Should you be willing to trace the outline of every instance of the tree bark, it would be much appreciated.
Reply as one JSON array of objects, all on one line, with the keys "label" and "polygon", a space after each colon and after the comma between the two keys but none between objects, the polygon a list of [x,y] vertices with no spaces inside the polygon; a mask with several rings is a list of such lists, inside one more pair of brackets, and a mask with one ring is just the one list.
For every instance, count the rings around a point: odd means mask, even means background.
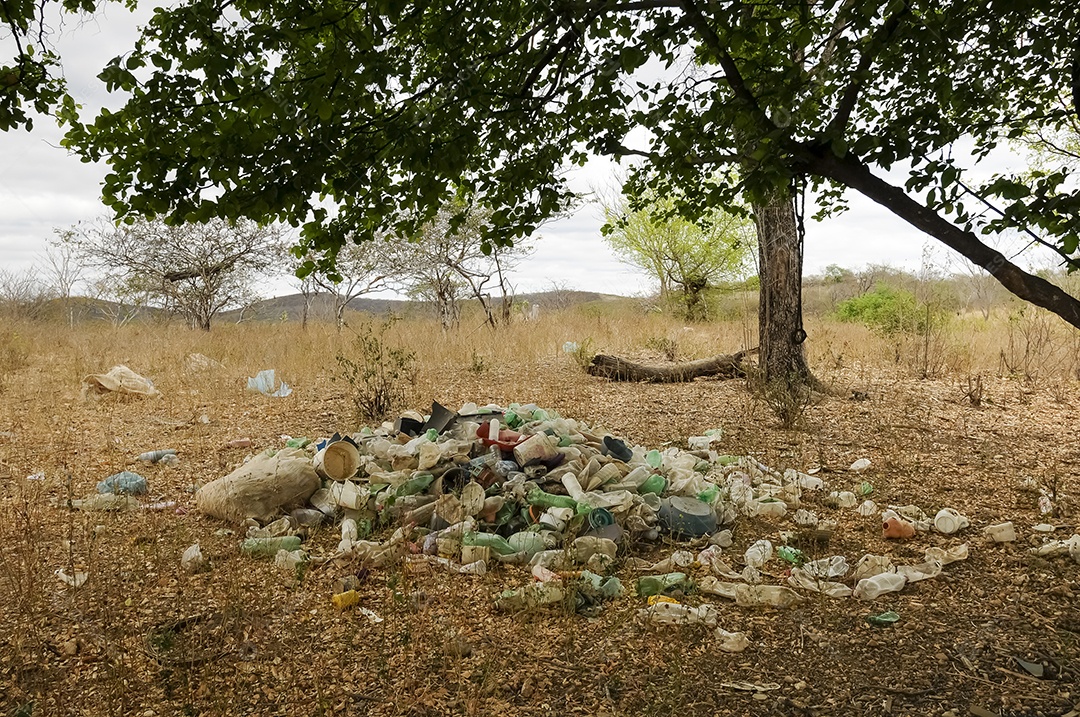
[{"label": "tree bark", "polygon": [[816,384],[807,364],[803,346],[806,336],[802,323],[802,248],[795,214],[794,197],[789,193],[783,193],[767,204],[753,206],[758,239],[760,292],[759,309],[759,368],[766,383],[782,382],[793,387],[802,384]]},{"label": "tree bark", "polygon": [[627,381],[661,383],[686,382],[701,376],[712,376],[722,378],[740,378],[746,375],[741,363],[747,355],[754,353],[756,348],[729,355],[720,355],[705,359],[678,364],[666,367],[646,366],[617,357],[597,354],[593,359],[590,365],[586,370],[588,374],[605,378],[615,381]]}]

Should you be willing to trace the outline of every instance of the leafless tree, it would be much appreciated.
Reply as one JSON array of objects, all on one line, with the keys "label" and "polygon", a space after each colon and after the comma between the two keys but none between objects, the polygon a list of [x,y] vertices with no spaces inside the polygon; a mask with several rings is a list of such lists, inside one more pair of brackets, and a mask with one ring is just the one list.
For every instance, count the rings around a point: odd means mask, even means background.
[{"label": "leafless tree", "polygon": [[28,269],[20,271],[0,269],[0,310],[9,315],[15,317],[37,319],[44,315],[49,300],[52,296],[47,288],[40,280],[36,271],[32,269]]},{"label": "leafless tree", "polygon": [[[341,248],[337,255],[333,273],[316,268],[305,280],[310,280],[309,291],[320,289],[327,291],[333,299],[335,320],[339,331],[345,324],[345,310],[353,299],[388,288],[391,276],[395,272],[396,250],[386,239],[380,237],[375,239],[350,242]],[[311,301],[301,282],[301,292],[305,297],[304,325],[306,326],[307,311]]]},{"label": "leafless tree", "polygon": [[[460,320],[460,304],[466,297],[477,300],[485,316],[485,322],[493,327],[511,321],[514,290],[508,274],[533,250],[530,242],[520,241],[511,246],[482,246],[483,227],[489,216],[488,210],[478,206],[446,206],[426,227],[418,240],[400,247],[396,276],[411,295],[432,302],[444,331],[454,327]],[[464,209],[464,221],[454,227],[453,216]]]},{"label": "leafless tree", "polygon": [[232,223],[220,220],[199,224],[167,225],[159,221],[142,220],[117,226],[103,219],[90,225],[73,227],[71,241],[86,264],[105,271],[105,277],[150,293],[150,304],[162,308],[171,308],[186,316],[198,329],[209,330],[214,317],[223,311],[241,307],[250,302],[253,286],[283,255],[283,242],[281,229],[248,221]]}]

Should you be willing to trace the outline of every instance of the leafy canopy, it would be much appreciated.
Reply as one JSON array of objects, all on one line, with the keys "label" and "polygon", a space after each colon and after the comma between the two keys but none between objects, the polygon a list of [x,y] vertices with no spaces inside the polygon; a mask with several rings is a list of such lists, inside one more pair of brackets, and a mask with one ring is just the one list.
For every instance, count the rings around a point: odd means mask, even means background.
[{"label": "leafy canopy", "polygon": [[[172,221],[241,216],[303,224],[306,248],[332,251],[349,237],[387,230],[413,237],[457,191],[477,194],[495,209],[485,240],[499,245],[528,234],[571,199],[563,171],[592,153],[641,159],[629,181],[633,193],[680,196],[677,210],[689,218],[744,197],[757,204],[805,178],[825,190],[832,209],[843,188],[855,188],[989,269],[1015,291],[1028,288],[1013,266],[978,240],[977,234],[1025,226],[1071,261],[1078,255],[1080,196],[1067,167],[1054,167],[1030,179],[1005,175],[980,184],[964,175],[966,142],[972,163],[1033,128],[1056,129],[1074,109],[1059,103],[1061,89],[1080,83],[1071,73],[1079,29],[1074,0],[905,0],[742,3],[719,0],[575,0],[467,3],[413,1],[187,0],[157,11],[133,51],[114,60],[101,75],[110,89],[131,93],[125,106],[81,124],[70,101],[62,116],[72,125],[66,143],[88,159],[106,158],[111,166],[103,197],[121,215],[165,215]],[[898,169],[908,175],[904,188],[891,186],[869,169]],[[738,167],[738,180],[709,182],[731,166]]]}]

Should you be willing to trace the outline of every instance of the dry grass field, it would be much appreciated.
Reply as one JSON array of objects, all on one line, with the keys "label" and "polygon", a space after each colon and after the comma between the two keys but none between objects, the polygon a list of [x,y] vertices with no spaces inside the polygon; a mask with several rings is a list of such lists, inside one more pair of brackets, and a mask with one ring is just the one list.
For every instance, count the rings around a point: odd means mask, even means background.
[{"label": "dry grass field", "polygon": [[[959,318],[944,331],[890,341],[854,324],[810,321],[808,349],[814,369],[835,391],[798,408],[795,427],[782,428],[767,404],[739,380],[667,385],[614,384],[585,375],[563,343],[651,362],[702,357],[751,346],[756,328],[746,319],[686,327],[666,316],[578,309],[493,331],[467,328],[444,336],[432,322],[397,322],[381,340],[417,352],[416,371],[405,383],[409,407],[422,411],[431,404],[533,402],[649,447],[678,446],[707,428],[723,427],[723,452],[753,456],[774,468],[816,469],[830,491],[870,480],[879,505],[918,505],[931,515],[948,505],[969,516],[973,526],[955,537],[923,532],[908,542],[883,541],[878,518],[808,503],[840,524],[830,544],[813,557],[891,553],[898,562],[921,562],[925,548],[969,543],[970,558],[947,566],[942,575],[870,602],[814,596],[790,610],[749,609],[719,598],[689,594],[687,602],[715,602],[723,629],[746,632],[751,646],[737,655],[721,652],[705,627],[646,627],[635,613],[645,602],[631,594],[610,603],[598,618],[550,608],[507,614],[493,610],[496,593],[529,582],[528,568],[497,565],[483,577],[409,571],[400,565],[371,570],[360,588],[363,606],[384,618],[379,624],[330,604],[337,573],[328,563],[299,574],[239,554],[244,528],[199,515],[192,487],[227,474],[251,453],[282,446],[282,435],[318,437],[358,429],[335,356],[354,351],[354,329],[269,323],[216,326],[210,334],[154,324],[57,326],[0,320],[0,714],[9,715],[783,715],[1076,715],[1080,709],[1080,566],[1066,558],[1043,559],[1028,551],[1048,537],[1066,539],[1075,532],[1080,508],[1080,442],[1075,419],[1080,400],[1076,333],[1044,318]],[[68,510],[66,501],[93,493],[97,482],[126,467],[147,476],[151,490],[142,502],[173,501],[177,508],[107,513]],[[81,379],[121,363],[152,379],[162,397],[82,399]],[[738,568],[747,545],[790,528],[790,519],[738,518],[729,555]],[[289,398],[268,398],[245,390],[245,378],[270,367],[296,390]],[[180,553],[198,540],[213,569],[193,575],[181,570]],[[135,465],[139,452],[167,447],[179,450],[176,467]],[[980,528],[1006,519],[1017,525],[1018,541],[995,545]],[[338,542],[337,528],[326,528],[305,541],[313,555],[329,553]],[[194,352],[216,359],[222,368],[189,372],[184,359]],[[889,609],[902,616],[892,628],[871,627],[864,618]],[[57,570],[88,572],[85,585],[72,589],[54,575]],[[659,560],[678,546],[663,543],[634,550]],[[847,469],[862,456],[874,463],[864,475]],[[1040,489],[1053,498],[1053,513],[1039,512]],[[1015,658],[1043,665],[1042,678],[1028,673]],[[1031,531],[1039,522],[1059,526],[1051,537]],[[228,440],[251,437],[251,449],[226,448]],[[766,580],[781,581],[779,561],[772,562]]]}]

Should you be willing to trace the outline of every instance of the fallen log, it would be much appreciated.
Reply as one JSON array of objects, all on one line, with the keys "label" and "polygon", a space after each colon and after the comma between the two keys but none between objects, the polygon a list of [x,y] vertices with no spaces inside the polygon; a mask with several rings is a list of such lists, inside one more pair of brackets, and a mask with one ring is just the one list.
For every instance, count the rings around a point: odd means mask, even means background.
[{"label": "fallen log", "polygon": [[709,358],[667,366],[648,366],[632,362],[618,357],[599,354],[594,357],[586,370],[588,374],[616,381],[629,381],[658,383],[687,382],[701,376],[711,376],[725,379],[746,377],[742,362],[746,356],[755,353],[759,349],[755,348],[728,355],[720,355]]}]

